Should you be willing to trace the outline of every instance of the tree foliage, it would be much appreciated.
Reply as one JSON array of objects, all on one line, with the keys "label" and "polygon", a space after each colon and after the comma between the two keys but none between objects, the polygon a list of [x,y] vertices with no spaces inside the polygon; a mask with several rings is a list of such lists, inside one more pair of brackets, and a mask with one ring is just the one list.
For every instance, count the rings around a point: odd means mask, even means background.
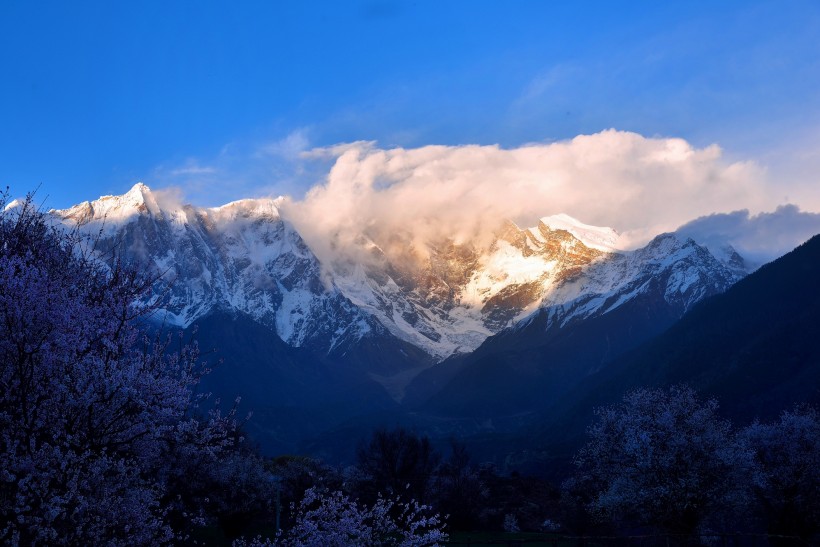
[{"label": "tree foliage", "polygon": [[451,527],[460,530],[470,530],[475,528],[483,512],[482,508],[486,503],[489,495],[488,490],[481,480],[478,470],[470,464],[470,456],[465,445],[454,440],[450,440],[451,450],[449,457],[441,463],[434,474],[432,488],[432,496],[437,507],[444,513],[449,515],[449,523]]},{"label": "tree foliage", "polygon": [[730,422],[718,418],[716,401],[699,399],[691,388],[674,387],[668,390],[640,389],[626,395],[621,404],[598,409],[596,421],[589,431],[589,442],[578,454],[575,461],[579,471],[569,488],[580,486],[590,493],[589,507],[600,519],[645,525],[676,533],[693,533],[709,519],[719,517],[726,508],[741,509],[749,495],[748,488],[756,476],[752,452],[743,441],[732,433]]},{"label": "tree foliage", "polygon": [[820,532],[820,416],[815,408],[798,406],[794,410],[783,412],[778,422],[768,424],[754,423],[743,430],[743,436],[754,451],[755,458],[763,472],[763,481],[756,489],[764,514],[768,516],[770,526],[769,531],[776,534],[798,534],[807,539]]},{"label": "tree foliage", "polygon": [[234,454],[239,437],[234,411],[223,415],[216,406],[205,411],[203,396],[195,396],[195,387],[203,371],[195,346],[182,344],[171,352],[172,338],[146,338],[138,329],[135,322],[149,311],[134,304],[145,298],[151,282],[110,255],[105,262],[93,254],[93,246],[77,232],[52,225],[50,219],[36,210],[31,199],[6,207],[4,195],[0,200],[0,447],[0,542],[14,544],[161,544],[178,540],[185,527],[202,516],[204,509],[190,504],[173,485],[185,483],[185,464],[194,461],[221,468],[227,454]]},{"label": "tree foliage", "polygon": [[402,427],[391,430],[381,428],[374,431],[370,438],[360,444],[357,453],[358,466],[367,478],[367,482],[375,491],[387,494],[406,494],[415,500],[426,500],[433,473],[441,459],[440,455],[433,447],[427,437],[420,437]]},{"label": "tree foliage", "polygon": [[362,505],[340,492],[322,494],[314,489],[309,489],[297,509],[296,523],[282,542],[287,546],[386,546],[417,547],[437,545],[447,541],[443,520],[438,514],[430,514],[430,508],[415,501],[403,502],[396,498],[379,497],[372,506]]},{"label": "tree foliage", "polygon": [[235,547],[274,545],[289,547],[365,547],[373,546],[421,547],[438,545],[447,541],[448,536],[444,531],[444,520],[437,514],[432,514],[429,507],[413,501],[404,502],[396,498],[378,497],[373,505],[362,504],[340,491],[324,492],[317,488],[309,488],[300,503],[294,508],[296,515],[295,525],[285,534],[274,541],[258,538],[249,542],[242,540],[233,543]]}]

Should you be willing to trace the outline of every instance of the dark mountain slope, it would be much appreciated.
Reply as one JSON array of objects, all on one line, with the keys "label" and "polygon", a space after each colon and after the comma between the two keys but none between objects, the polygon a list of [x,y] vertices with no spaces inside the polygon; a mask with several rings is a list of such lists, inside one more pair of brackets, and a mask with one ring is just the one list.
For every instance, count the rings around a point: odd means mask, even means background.
[{"label": "dark mountain slope", "polygon": [[[607,366],[613,359],[665,330],[701,299],[726,290],[737,279],[704,248],[691,241],[664,233],[641,250],[598,263],[588,272],[591,290],[564,305],[544,307],[528,321],[488,339],[472,354],[451,359],[423,373],[407,389],[407,404],[427,414],[443,417],[499,418],[516,415],[522,418],[546,407],[586,377]],[[626,282],[612,284],[613,274],[621,274]],[[576,313],[591,307],[596,311],[592,314]]]},{"label": "dark mountain slope", "polygon": [[725,293],[705,300],[664,333],[620,358],[564,396],[542,416],[538,436],[541,444],[555,447],[570,447],[579,441],[587,424],[591,421],[593,408],[619,399],[627,390],[640,386],[661,386],[685,382],[706,395],[717,397],[725,414],[742,423],[757,417],[769,420],[797,402],[820,403],[820,236],[816,236],[792,252],[765,266],[739,282]]},{"label": "dark mountain slope", "polygon": [[444,416],[481,418],[526,412],[541,407],[589,374],[597,370],[611,359],[658,333],[673,323],[680,316],[666,306],[660,305],[654,295],[646,293],[608,314],[585,320],[564,328],[550,327],[544,315],[539,315],[524,329],[504,333],[491,338],[473,354],[453,358],[425,372],[411,386],[413,396],[421,398],[424,390],[439,389],[421,407],[427,412]]},{"label": "dark mountain slope", "polygon": [[[202,389],[221,399],[223,408],[230,405],[236,397],[241,397],[240,416],[254,412],[245,429],[253,440],[260,445],[264,453],[273,454],[299,452],[301,444],[347,421],[393,410],[398,406],[384,389],[365,371],[362,363],[371,362],[373,353],[382,349],[381,359],[394,358],[407,354],[394,347],[365,347],[363,356],[356,353],[332,356],[302,348],[294,348],[286,344],[274,333],[244,314],[230,313],[215,313],[197,321],[191,326],[197,330],[195,336],[204,352],[217,347],[215,352],[206,356],[211,361],[222,360],[203,381]],[[408,361],[417,357],[409,356]]]}]

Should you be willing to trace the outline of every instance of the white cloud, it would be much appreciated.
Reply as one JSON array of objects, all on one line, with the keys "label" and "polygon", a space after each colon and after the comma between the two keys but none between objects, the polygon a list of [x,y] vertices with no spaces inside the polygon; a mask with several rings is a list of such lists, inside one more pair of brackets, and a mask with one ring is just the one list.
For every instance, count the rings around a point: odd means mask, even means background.
[{"label": "white cloud", "polygon": [[766,212],[753,215],[747,210],[704,216],[687,223],[678,229],[679,233],[707,245],[719,246],[727,242],[754,265],[765,263],[787,252],[820,232],[820,214],[800,211],[796,205],[784,205],[771,212]]},{"label": "white cloud", "polygon": [[152,193],[159,205],[161,209],[171,211],[180,210],[186,202],[184,194],[181,188],[177,187],[164,187],[166,188],[152,189]]},{"label": "white cloud", "polygon": [[189,160],[182,166],[169,170],[169,174],[174,177],[181,176],[192,176],[213,174],[217,172],[216,168],[208,166],[201,166],[193,160]]},{"label": "white cloud", "polygon": [[[698,148],[679,138],[644,137],[635,133],[610,130],[558,142],[529,144],[514,149],[475,145],[382,149],[373,141],[360,141],[309,150],[308,130],[300,129],[263,145],[229,145],[209,161],[189,159],[176,168],[158,168],[150,185],[177,186],[198,205],[217,205],[240,198],[292,194],[282,209],[322,258],[357,248],[356,239],[364,232],[381,243],[395,233],[412,239],[420,253],[430,241],[443,235],[465,240],[487,237],[502,219],[510,219],[522,226],[533,226],[541,216],[566,213],[588,224],[612,227],[622,235],[620,243],[624,248],[636,247],[657,234],[681,226],[702,241],[711,229],[755,261],[768,259],[785,252],[816,231],[818,215],[787,207],[768,213],[784,203],[796,202],[811,210],[820,208],[818,185],[805,182],[813,177],[774,177],[756,162],[728,160],[717,145]],[[169,194],[167,200],[178,204],[182,197]]]},{"label": "white cloud", "polygon": [[290,160],[297,160],[310,146],[310,142],[308,136],[308,131],[305,127],[293,131],[283,138],[260,146],[256,156],[274,156]]},{"label": "white cloud", "polygon": [[301,195],[305,188],[322,179],[320,175],[311,169],[314,162],[307,161],[302,157],[310,147],[307,127],[293,131],[278,139],[261,143],[233,142],[222,147],[219,153],[209,158],[188,158],[180,162],[171,162],[157,166],[144,180],[152,187],[177,187],[197,205],[215,206],[239,199],[259,197],[270,197],[288,193]]},{"label": "white cloud", "polygon": [[524,225],[533,225],[540,217],[564,212],[588,224],[612,227],[623,234],[623,244],[634,246],[663,231],[671,231],[688,220],[717,211],[748,209],[755,212],[775,207],[765,180],[765,170],[751,162],[728,162],[717,145],[696,149],[682,139],[649,138],[633,133],[610,130],[565,141],[503,149],[497,146],[429,146],[413,149],[380,149],[373,143],[361,142],[308,152],[309,157],[337,157],[324,184],[312,188],[303,200],[286,202],[286,211],[319,254],[348,247],[362,231],[379,240],[395,232],[408,232],[421,243],[444,233],[461,239],[487,235],[503,217]]}]

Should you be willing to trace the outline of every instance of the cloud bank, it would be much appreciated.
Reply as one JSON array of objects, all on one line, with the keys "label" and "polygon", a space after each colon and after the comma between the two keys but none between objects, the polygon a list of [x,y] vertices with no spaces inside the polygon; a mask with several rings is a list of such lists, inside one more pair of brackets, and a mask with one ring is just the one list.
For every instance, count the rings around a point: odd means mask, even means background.
[{"label": "cloud bank", "polygon": [[371,142],[360,142],[313,150],[302,155],[307,159],[335,160],[325,181],[311,189],[302,200],[287,200],[283,208],[317,253],[326,255],[350,246],[363,231],[378,239],[393,233],[408,232],[420,243],[445,234],[460,240],[486,236],[502,218],[510,219],[522,226],[533,226],[540,217],[564,212],[588,224],[612,227],[622,234],[621,247],[635,247],[660,232],[671,231],[687,221],[716,212],[743,209],[757,212],[775,207],[765,181],[765,171],[753,162],[728,162],[717,145],[697,149],[684,140],[673,138],[649,138],[634,133],[610,130],[565,141],[503,149],[498,146],[426,146],[414,149],[381,149]]},{"label": "cloud bank", "polygon": [[677,232],[710,247],[719,247],[727,242],[754,266],[758,266],[788,252],[814,235],[820,233],[820,214],[800,211],[796,205],[779,206],[775,211],[753,215],[747,210],[735,211],[730,213],[714,214],[698,218],[680,227]]}]

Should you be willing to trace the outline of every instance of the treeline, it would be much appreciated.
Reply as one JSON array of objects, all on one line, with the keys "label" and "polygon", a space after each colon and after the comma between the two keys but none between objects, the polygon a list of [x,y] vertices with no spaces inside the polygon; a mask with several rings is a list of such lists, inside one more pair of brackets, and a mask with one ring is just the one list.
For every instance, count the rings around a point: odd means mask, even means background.
[{"label": "treeline", "polygon": [[560,490],[542,478],[499,474],[494,464],[477,464],[472,461],[464,445],[454,440],[443,454],[433,448],[428,439],[401,428],[375,430],[369,438],[359,442],[356,464],[342,468],[327,465],[316,459],[286,456],[271,460],[271,469],[282,481],[282,526],[286,528],[293,524],[293,512],[289,505],[298,503],[305,491],[310,488],[341,492],[366,504],[371,504],[381,496],[398,497],[405,500],[415,500],[430,507],[433,512],[446,517],[448,531],[470,531],[475,530],[502,531],[514,520],[518,529],[542,530],[546,514],[555,515],[559,508]]},{"label": "treeline", "polygon": [[[562,536],[622,536],[661,535],[698,542],[696,538],[738,533],[799,538],[810,544],[819,540],[820,527],[820,417],[815,409],[799,406],[783,413],[778,421],[768,424],[754,423],[738,430],[717,414],[717,401],[703,399],[689,388],[643,389],[628,393],[620,404],[599,409],[586,443],[573,460],[575,471],[558,485],[538,477],[498,473],[494,465],[473,462],[464,445],[454,440],[442,454],[425,437],[402,428],[376,430],[358,445],[356,464],[341,469],[308,457],[284,456],[266,461],[266,467],[277,479],[279,525],[286,530],[303,525],[306,492],[315,506],[319,495],[339,495],[368,507],[384,497],[416,501],[430,508],[428,514],[446,515],[448,532],[539,532]],[[236,535],[274,529],[273,516],[258,513],[255,528],[249,520],[245,529],[232,531]],[[325,511],[314,524],[330,529],[344,519],[342,513]]]},{"label": "treeline", "polygon": [[599,409],[596,420],[589,430],[587,442],[574,459],[575,471],[558,486],[536,477],[498,474],[493,465],[473,463],[463,444],[453,441],[445,456],[433,449],[428,439],[400,428],[391,430],[379,429],[359,445],[356,465],[342,471],[306,458],[281,458],[272,462],[274,472],[283,479],[283,499],[296,503],[309,487],[343,491],[354,498],[370,502],[381,492],[421,500],[438,513],[448,515],[448,529],[454,531],[546,532],[571,536],[597,536],[661,534],[693,538],[726,532],[797,537],[807,542],[817,542],[820,531],[820,417],[815,409],[799,406],[783,413],[778,421],[769,424],[755,423],[738,430],[717,414],[717,401],[702,399],[688,387],[664,389],[640,389],[627,394],[620,404]]}]

